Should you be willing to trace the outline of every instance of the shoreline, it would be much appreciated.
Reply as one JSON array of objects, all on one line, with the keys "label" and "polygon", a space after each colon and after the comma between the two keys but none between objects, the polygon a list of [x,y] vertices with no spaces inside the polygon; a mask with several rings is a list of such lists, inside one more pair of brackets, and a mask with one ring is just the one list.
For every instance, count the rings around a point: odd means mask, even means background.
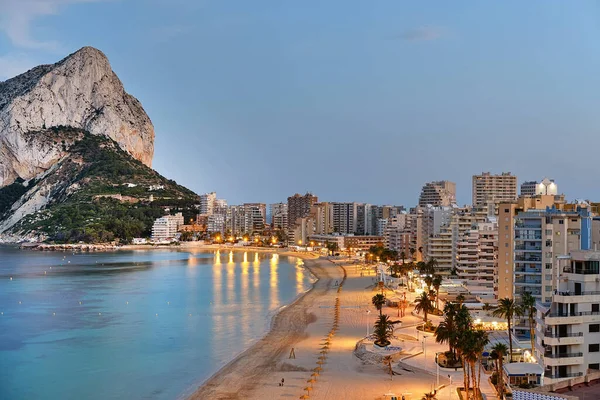
[{"label": "shoreline", "polygon": [[281,307],[271,320],[269,331],[260,339],[247,349],[242,352],[204,381],[192,393],[184,394],[184,398],[189,400],[214,399],[237,399],[248,398],[251,391],[255,389],[260,379],[270,372],[274,372],[277,362],[286,349],[291,345],[305,338],[305,329],[312,321],[307,311],[315,299],[327,293],[333,279],[322,266],[330,260],[323,258],[316,258],[308,254],[289,252],[278,252],[278,254],[296,256],[304,260],[304,266],[316,279],[311,288],[299,296],[289,304]]}]

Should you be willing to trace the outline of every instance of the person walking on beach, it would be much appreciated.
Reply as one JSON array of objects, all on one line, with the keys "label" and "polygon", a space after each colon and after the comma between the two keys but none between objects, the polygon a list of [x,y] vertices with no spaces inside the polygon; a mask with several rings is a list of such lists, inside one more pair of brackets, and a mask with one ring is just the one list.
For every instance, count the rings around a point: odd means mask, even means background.
[{"label": "person walking on beach", "polygon": [[280,386],[283,386],[284,384],[284,378],[282,378],[281,381]]}]

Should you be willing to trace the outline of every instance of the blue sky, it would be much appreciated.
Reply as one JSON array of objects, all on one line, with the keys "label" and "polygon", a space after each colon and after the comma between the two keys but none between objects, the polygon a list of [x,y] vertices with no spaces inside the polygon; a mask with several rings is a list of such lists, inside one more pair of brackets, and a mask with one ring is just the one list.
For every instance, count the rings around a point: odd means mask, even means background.
[{"label": "blue sky", "polygon": [[214,190],[231,203],[284,201],[290,194],[310,190],[324,200],[414,205],[423,182],[444,179],[456,181],[459,203],[470,203],[471,175],[485,171],[512,171],[521,181],[553,177],[567,197],[600,200],[600,184],[596,156],[600,141],[600,3],[593,1],[418,2],[330,0],[326,1],[124,0],[0,0],[0,81],[38,64],[55,62],[86,44],[103,50],[128,91],[141,101],[156,127],[155,169],[200,193]]}]

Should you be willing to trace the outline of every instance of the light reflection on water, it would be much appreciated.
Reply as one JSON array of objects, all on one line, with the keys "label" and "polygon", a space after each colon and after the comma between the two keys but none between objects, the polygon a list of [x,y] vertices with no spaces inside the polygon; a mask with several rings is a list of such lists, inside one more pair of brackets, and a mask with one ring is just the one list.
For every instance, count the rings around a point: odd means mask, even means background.
[{"label": "light reflection on water", "polygon": [[115,399],[128,398],[173,399],[194,387],[265,333],[269,315],[311,286],[309,274],[299,272],[296,260],[254,252],[145,251],[85,254],[28,252],[0,247],[0,309],[4,314],[0,316],[0,399],[34,398],[39,399]]}]

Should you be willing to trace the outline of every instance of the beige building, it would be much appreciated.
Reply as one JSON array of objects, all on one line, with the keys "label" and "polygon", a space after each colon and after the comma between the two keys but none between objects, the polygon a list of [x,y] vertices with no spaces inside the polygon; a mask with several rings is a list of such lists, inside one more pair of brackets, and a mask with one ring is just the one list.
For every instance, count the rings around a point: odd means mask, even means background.
[{"label": "beige building", "polygon": [[480,175],[474,175],[472,178],[472,206],[479,207],[492,203],[496,204],[502,202],[514,201],[517,197],[517,177],[513,175],[509,172],[498,175],[492,175],[488,172],[485,172]]},{"label": "beige building", "polygon": [[323,202],[319,203],[316,203],[311,207],[310,214],[315,220],[315,233],[321,235],[327,235],[333,233],[333,208],[331,203],[327,202]]},{"label": "beige building", "polygon": [[498,266],[496,292],[498,298],[513,298],[514,274],[515,232],[515,217],[517,213],[531,209],[544,209],[547,207],[551,207],[555,204],[555,200],[554,196],[539,196],[535,197],[523,197],[511,202],[501,202],[498,206]]},{"label": "beige building", "polygon": [[456,202],[456,185],[454,182],[446,181],[435,181],[424,184],[419,199],[419,206],[423,207],[429,205],[436,207],[441,206],[450,206]]}]

